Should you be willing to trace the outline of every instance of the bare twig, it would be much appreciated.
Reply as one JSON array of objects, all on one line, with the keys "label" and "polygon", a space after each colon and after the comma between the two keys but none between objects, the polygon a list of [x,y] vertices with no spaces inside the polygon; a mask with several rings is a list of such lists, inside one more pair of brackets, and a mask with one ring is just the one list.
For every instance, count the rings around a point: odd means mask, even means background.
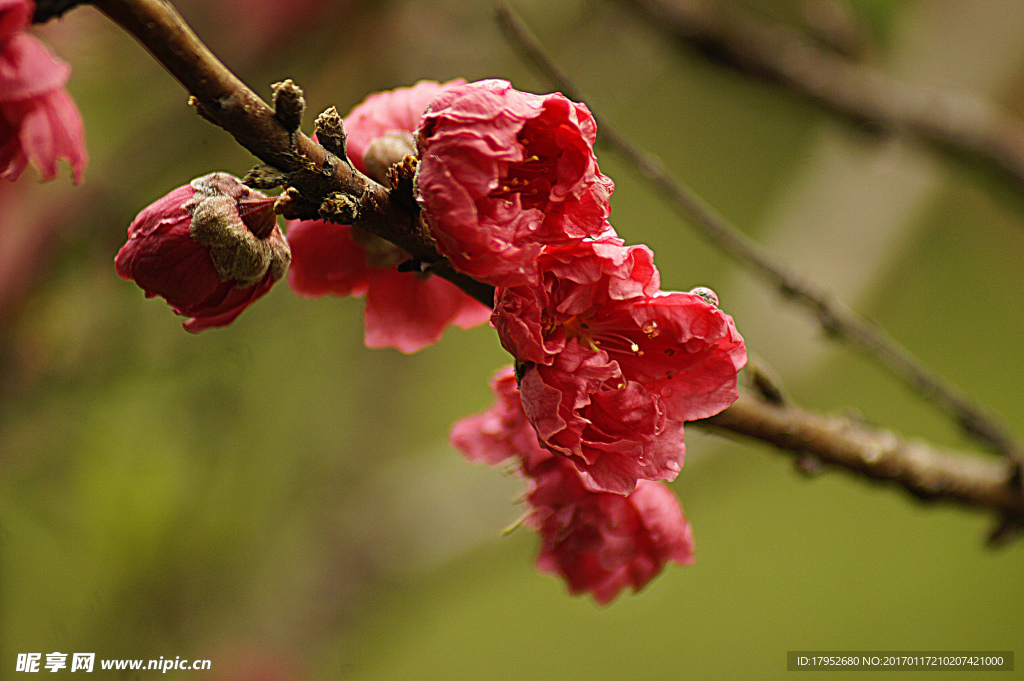
[{"label": "bare twig", "polygon": [[439,256],[429,235],[418,227],[415,219],[392,202],[387,189],[368,178],[300,132],[288,130],[274,110],[222,64],[200,40],[169,3],[159,0],[92,0],[95,6],[139,40],[153,55],[192,95],[192,103],[203,117],[225,129],[243,146],[263,161],[286,174],[288,185],[296,190],[302,199],[291,202],[297,213],[293,217],[331,219],[331,207],[338,205],[337,196],[344,195],[355,201],[356,225],[401,247],[415,260],[429,264],[431,272],[452,282],[488,306],[493,305],[493,289],[455,271],[445,259]]},{"label": "bare twig", "polygon": [[732,3],[695,0],[620,0],[647,20],[653,26],[708,57],[747,74],[779,83],[833,112],[887,129],[913,133],[940,145],[984,159],[1009,174],[1024,191],[1024,122],[970,93],[933,90],[902,82],[876,69],[854,61],[822,47],[797,30],[767,20]]},{"label": "bare twig", "polygon": [[[924,366],[914,355],[890,338],[882,329],[864,320],[840,302],[779,264],[686,186],[671,176],[658,158],[639,149],[621,135],[595,112],[599,131],[599,141],[622,156],[666,196],[675,207],[698,228],[716,246],[772,284],[782,295],[800,304],[810,311],[828,334],[855,344],[913,389],[953,417],[965,431],[1011,459],[1019,468],[1024,465],[1024,448],[992,417],[959,390]],[[508,7],[503,5],[498,7],[498,19],[507,36],[567,96],[578,101],[586,101],[569,78],[554,65],[532,32]]]},{"label": "bare twig", "polygon": [[1015,481],[1014,467],[1010,461],[943,452],[923,443],[902,440],[890,431],[869,427],[836,415],[823,415],[792,406],[775,405],[748,394],[741,394],[740,398],[724,412],[694,424],[709,430],[729,432],[747,436],[801,456],[812,456],[824,463],[836,465],[865,477],[899,485],[916,497],[924,500],[947,501],[974,508],[995,511],[1001,518],[1012,519],[1018,527],[1024,522],[1024,496]]}]

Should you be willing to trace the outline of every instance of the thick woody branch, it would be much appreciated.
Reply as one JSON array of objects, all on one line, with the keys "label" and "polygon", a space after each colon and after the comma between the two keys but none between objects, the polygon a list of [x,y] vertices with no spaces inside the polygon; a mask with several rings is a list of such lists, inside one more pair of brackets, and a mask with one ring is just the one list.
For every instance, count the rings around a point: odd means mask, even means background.
[{"label": "thick woody branch", "polygon": [[[429,265],[429,271],[451,281],[488,306],[493,304],[493,290],[457,272],[437,253],[430,235],[419,227],[416,218],[391,201],[388,190],[365,176],[299,131],[288,130],[298,123],[293,116],[280,116],[212,54],[169,3],[162,0],[93,0],[92,4],[137,38],[192,96],[192,103],[203,117],[225,129],[244,147],[265,163],[285,174],[294,196],[292,217],[330,220],[339,216],[331,212],[341,204],[345,217],[355,215],[354,224],[399,246],[416,261]],[[297,100],[297,93],[291,92],[287,97]]]},{"label": "thick woody branch", "polygon": [[1014,465],[1006,460],[942,452],[924,443],[903,440],[889,431],[870,427],[841,416],[819,414],[790,405],[775,405],[748,394],[742,394],[733,405],[718,415],[694,424],[712,431],[735,433],[749,437],[803,457],[813,457],[823,463],[836,465],[865,477],[898,485],[920,499],[951,502],[981,510],[989,510],[1019,526],[1024,522],[1024,496],[1016,483]]},{"label": "thick woody branch", "polygon": [[716,61],[751,76],[776,82],[836,113],[890,130],[909,132],[952,149],[984,159],[1002,169],[1024,190],[1024,122],[970,93],[932,90],[903,82],[821,46],[798,31],[781,24],[775,24],[729,2],[709,2],[705,0],[619,0],[659,30],[669,33],[674,39]]},{"label": "thick woody branch", "polygon": [[[1011,434],[979,405],[947,381],[930,370],[908,350],[901,346],[879,327],[866,321],[839,301],[779,263],[705,202],[687,186],[673,177],[658,158],[636,147],[598,114],[592,111],[598,123],[599,141],[619,154],[666,196],[673,206],[714,244],[731,257],[763,278],[783,296],[801,305],[813,315],[828,335],[854,344],[907,385],[951,416],[966,432],[1011,459],[1019,467],[1024,466],[1024,449]],[[586,101],[574,84],[551,60],[529,28],[507,6],[498,6],[498,19],[508,38],[567,96],[578,101]]]}]

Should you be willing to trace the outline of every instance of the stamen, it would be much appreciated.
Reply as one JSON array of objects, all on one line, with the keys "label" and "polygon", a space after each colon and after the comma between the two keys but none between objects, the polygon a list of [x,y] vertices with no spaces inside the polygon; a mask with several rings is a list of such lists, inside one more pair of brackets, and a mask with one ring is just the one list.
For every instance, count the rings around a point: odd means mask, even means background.
[{"label": "stamen", "polygon": [[576,338],[582,346],[587,347],[595,351],[602,350],[612,353],[630,353],[637,357],[643,357],[645,353],[638,343],[624,333],[615,332],[610,329],[611,325],[599,320],[589,319],[588,323],[576,316],[564,323],[567,336]]},{"label": "stamen", "polygon": [[651,339],[656,338],[660,333],[658,327],[657,322],[652,322],[643,328],[644,333]]}]

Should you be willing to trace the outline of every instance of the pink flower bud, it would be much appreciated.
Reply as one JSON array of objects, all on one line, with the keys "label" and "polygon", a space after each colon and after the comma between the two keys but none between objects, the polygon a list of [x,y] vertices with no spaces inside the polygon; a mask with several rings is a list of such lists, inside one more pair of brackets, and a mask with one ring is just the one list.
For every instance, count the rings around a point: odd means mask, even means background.
[{"label": "pink flower bud", "polygon": [[213,173],[196,179],[155,202],[141,212],[128,229],[128,241],[115,257],[115,269],[122,278],[135,281],[150,297],[160,295],[179,314],[191,318],[182,325],[191,332],[229,324],[249,305],[268,291],[274,283],[286,274],[292,254],[277,224],[272,199],[246,186],[227,173]]},{"label": "pink flower bud", "polygon": [[407,155],[412,156],[416,155],[415,138],[411,132],[401,131],[394,131],[377,138],[367,146],[363,159],[366,174],[379,183],[390,188],[390,181],[387,175],[388,170],[394,165],[401,162]]}]

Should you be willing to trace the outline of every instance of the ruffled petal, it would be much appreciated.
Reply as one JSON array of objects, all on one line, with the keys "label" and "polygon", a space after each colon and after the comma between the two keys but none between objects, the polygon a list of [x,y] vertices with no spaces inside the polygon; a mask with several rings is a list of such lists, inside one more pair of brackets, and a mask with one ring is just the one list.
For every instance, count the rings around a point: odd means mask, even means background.
[{"label": "ruffled petal", "polygon": [[542,246],[565,244],[600,235],[607,230],[608,200],[613,184],[599,172],[592,146],[594,129],[592,117],[583,105],[572,103],[559,93],[543,96],[516,91],[507,81],[492,80],[460,85],[444,91],[430,104],[416,137],[421,157],[416,178],[417,196],[440,250],[461,271],[494,286],[513,286],[536,282],[539,275],[534,262]]}]

